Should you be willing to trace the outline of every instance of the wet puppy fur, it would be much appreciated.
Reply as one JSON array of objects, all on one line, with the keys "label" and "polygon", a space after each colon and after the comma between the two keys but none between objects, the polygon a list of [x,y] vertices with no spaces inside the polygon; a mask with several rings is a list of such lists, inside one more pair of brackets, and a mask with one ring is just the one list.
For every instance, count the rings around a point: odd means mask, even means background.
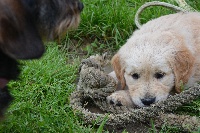
[{"label": "wet puppy fur", "polygon": [[75,28],[79,25],[80,19],[80,14],[83,8],[83,4],[78,0],[1,0],[0,3],[0,118],[2,118],[5,110],[13,99],[8,90],[7,83],[11,80],[16,80],[20,73],[19,64],[16,59],[33,59],[40,58],[43,54],[45,52],[45,48],[43,44],[44,41],[50,41],[58,38],[64,34],[68,29]]},{"label": "wet puppy fur", "polygon": [[[110,75],[114,77],[116,76],[118,81],[122,84],[122,90],[118,91],[114,93],[107,97],[108,102],[112,104],[121,106],[122,105],[136,107],[134,106],[141,107],[148,106],[154,103],[165,100],[166,100],[172,91],[179,93],[183,90],[193,86],[195,84],[200,80],[200,13],[179,13],[167,15],[153,20],[148,22],[141,27],[141,29],[135,31],[131,37],[127,40],[126,44],[122,46],[112,59],[112,63],[114,70]],[[127,85],[128,90],[123,90]]]}]

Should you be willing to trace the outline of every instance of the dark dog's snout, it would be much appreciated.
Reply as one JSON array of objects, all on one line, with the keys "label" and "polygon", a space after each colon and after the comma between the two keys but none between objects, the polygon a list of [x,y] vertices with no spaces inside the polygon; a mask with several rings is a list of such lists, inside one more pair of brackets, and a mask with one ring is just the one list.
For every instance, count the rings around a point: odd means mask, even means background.
[{"label": "dark dog's snout", "polygon": [[80,12],[83,10],[84,6],[82,2],[79,2],[78,4],[78,8]]},{"label": "dark dog's snout", "polygon": [[147,98],[141,99],[141,100],[143,104],[148,106],[153,103],[155,102],[156,98],[156,97],[152,98]]}]

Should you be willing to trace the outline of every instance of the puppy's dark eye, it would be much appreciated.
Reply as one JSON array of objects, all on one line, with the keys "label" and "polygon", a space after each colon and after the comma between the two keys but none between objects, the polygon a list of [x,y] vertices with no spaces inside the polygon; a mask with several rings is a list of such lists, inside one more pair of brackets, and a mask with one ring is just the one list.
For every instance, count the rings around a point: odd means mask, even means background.
[{"label": "puppy's dark eye", "polygon": [[161,72],[157,72],[157,74],[156,72],[154,76],[156,79],[160,79],[164,77],[165,75],[165,73]]},{"label": "puppy's dark eye", "polygon": [[139,79],[140,77],[140,75],[136,73],[135,73],[133,74],[132,75],[133,79]]}]

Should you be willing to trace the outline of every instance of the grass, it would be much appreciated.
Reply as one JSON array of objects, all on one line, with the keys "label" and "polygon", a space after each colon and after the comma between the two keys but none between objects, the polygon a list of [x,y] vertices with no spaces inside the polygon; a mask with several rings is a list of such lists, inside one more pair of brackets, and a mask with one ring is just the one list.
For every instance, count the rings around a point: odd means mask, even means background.
[{"label": "grass", "polygon": [[[12,94],[15,98],[12,104],[6,114],[6,118],[0,125],[0,132],[11,133],[51,133],[59,132],[68,133],[86,133],[95,132],[93,127],[94,125],[85,126],[83,122],[76,116],[74,114],[69,104],[69,96],[71,92],[75,89],[76,85],[75,83],[79,61],[78,59],[73,60],[70,64],[66,64],[67,59],[66,56],[67,56],[65,52],[59,48],[59,46],[54,43],[50,43],[44,56],[39,60],[21,61],[22,67],[21,66],[22,72],[19,81],[14,81],[9,84]],[[103,123],[102,126],[98,128],[99,131],[103,130]]]},{"label": "grass", "polygon": [[[21,132],[36,133],[45,132],[52,133],[56,132],[77,133],[90,133],[97,132],[99,133],[104,132],[103,127],[106,121],[96,128],[95,124],[91,125],[84,125],[84,122],[74,115],[73,111],[68,104],[69,102],[69,95],[76,87],[75,81],[76,79],[77,71],[80,59],[86,56],[93,54],[107,52],[116,52],[125,42],[136,28],[134,21],[134,16],[137,10],[146,0],[83,0],[85,7],[83,12],[81,15],[82,20],[78,29],[74,31],[70,31],[60,45],[53,43],[48,44],[47,51],[43,57],[39,60],[25,61],[21,61],[22,65],[22,72],[19,81],[14,81],[9,84],[11,92],[15,99],[6,114],[7,118],[0,124],[0,132],[10,133],[11,132],[16,133]],[[170,10],[158,7],[152,7],[154,8],[149,8],[142,13],[141,18],[141,22],[144,23],[153,18],[166,14],[173,13]],[[181,113],[200,116],[200,99],[190,104],[184,106],[178,109],[178,113]],[[196,9],[200,10],[200,4],[198,0],[188,1],[188,3]],[[174,127],[167,128],[163,126],[163,130],[169,132],[173,131]]]},{"label": "grass", "polygon": [[7,113],[7,117],[5,121],[0,125],[1,132],[58,132],[77,132],[81,131],[86,132],[90,131],[90,128],[83,127],[83,126],[74,115],[70,108],[68,104],[68,97],[75,87],[74,81],[76,76],[77,63],[71,64],[66,64],[66,58],[65,54],[58,50],[58,47],[54,44],[50,44],[44,57],[39,60],[35,60],[31,61],[21,62],[23,64],[22,68],[23,70],[21,74],[20,81],[10,83],[9,86],[13,88],[12,93],[14,95],[15,99],[13,103]]}]

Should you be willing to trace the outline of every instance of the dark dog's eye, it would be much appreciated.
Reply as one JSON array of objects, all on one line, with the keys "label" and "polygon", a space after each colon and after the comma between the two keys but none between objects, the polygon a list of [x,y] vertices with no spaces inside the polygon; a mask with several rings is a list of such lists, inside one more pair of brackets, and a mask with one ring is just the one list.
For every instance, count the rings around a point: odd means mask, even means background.
[{"label": "dark dog's eye", "polygon": [[133,74],[132,75],[133,79],[139,79],[140,77],[140,75],[136,73],[135,73]]},{"label": "dark dog's eye", "polygon": [[157,74],[156,72],[154,76],[156,79],[160,79],[164,77],[165,75],[165,73],[161,72],[157,72]]}]

